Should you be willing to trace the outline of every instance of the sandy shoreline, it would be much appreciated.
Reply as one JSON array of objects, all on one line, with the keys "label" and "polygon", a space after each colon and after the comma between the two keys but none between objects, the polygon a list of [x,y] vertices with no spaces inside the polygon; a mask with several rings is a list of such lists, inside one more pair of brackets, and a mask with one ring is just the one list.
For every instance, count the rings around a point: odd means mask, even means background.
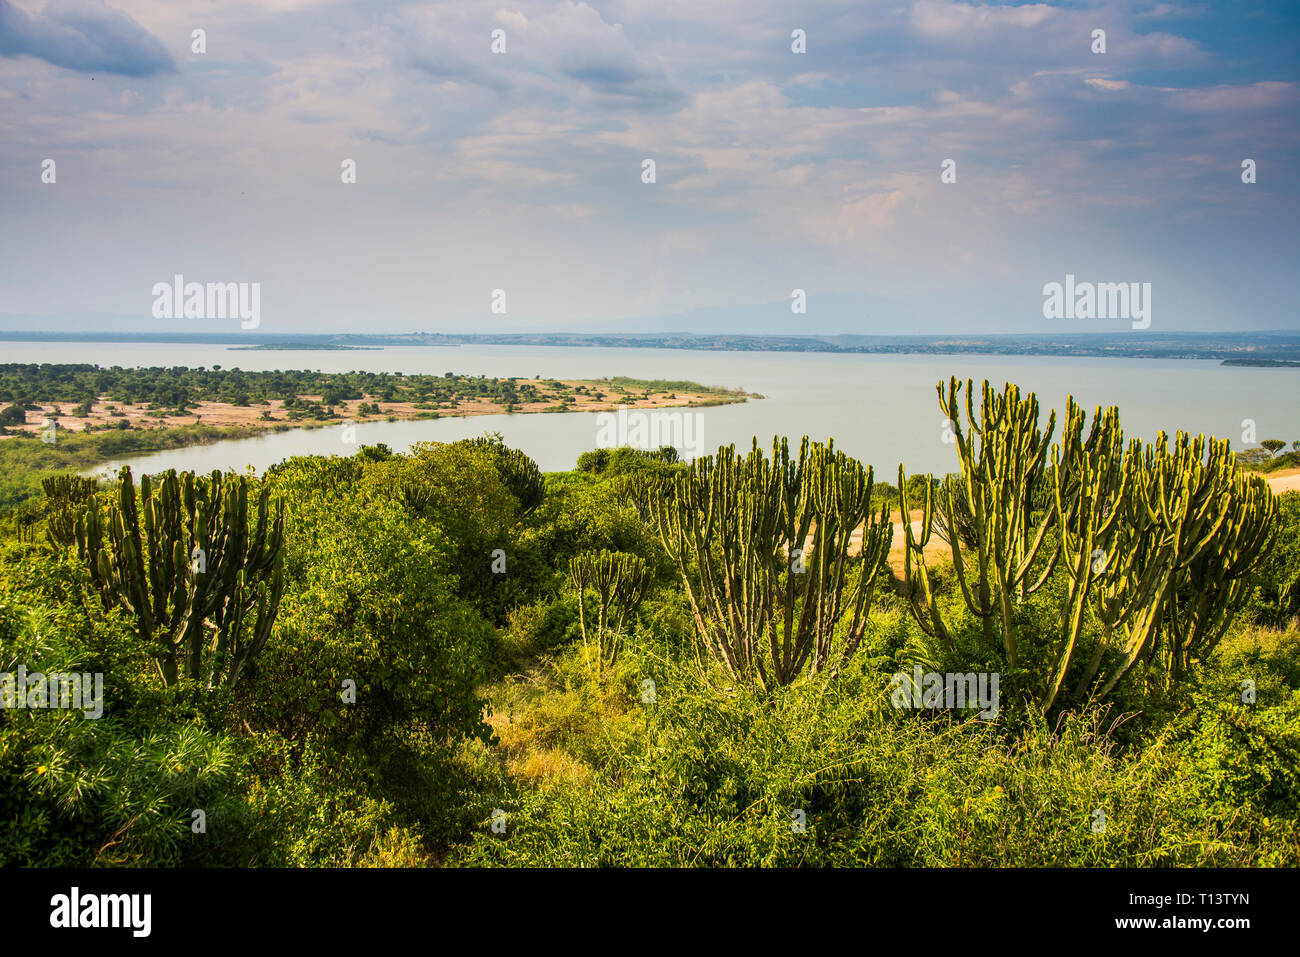
[{"label": "sandy shoreline", "polygon": [[[384,402],[371,395],[335,404],[336,418],[291,418],[281,399],[241,406],[218,402],[198,402],[183,414],[146,408],[146,404],[117,403],[105,395],[98,397],[91,412],[83,417],[71,414],[76,403],[45,404],[27,411],[27,424],[10,426],[6,438],[18,432],[40,434],[45,422],[53,418],[60,432],[101,431],[125,420],[133,430],[199,424],[222,428],[234,427],[271,430],[279,427],[308,428],[321,425],[336,425],[343,421],[374,422],[475,416],[506,413],[505,406],[484,398],[462,399],[435,409],[419,409],[414,402]],[[653,392],[640,395],[615,394],[610,383],[597,380],[561,380],[519,379],[519,385],[532,384],[545,391],[556,380],[569,391],[581,387],[588,391],[568,395],[574,401],[561,404],[561,397],[551,392],[534,401],[517,401],[512,412],[528,414],[562,410],[584,412],[614,411],[621,407],[643,410],[705,406],[745,401],[753,395],[739,392]],[[380,413],[361,415],[358,410],[362,403],[379,403]],[[321,402],[322,395],[300,395],[299,401]],[[603,393],[605,398],[597,399],[594,393]]]}]

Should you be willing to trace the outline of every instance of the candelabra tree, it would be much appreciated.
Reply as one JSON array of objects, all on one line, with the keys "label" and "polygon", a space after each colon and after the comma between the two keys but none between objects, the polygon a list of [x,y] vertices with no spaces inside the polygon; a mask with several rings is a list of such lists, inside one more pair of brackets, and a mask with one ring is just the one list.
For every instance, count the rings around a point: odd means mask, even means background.
[{"label": "candelabra tree", "polygon": [[[1171,449],[1163,432],[1151,446],[1132,440],[1126,448],[1117,408],[1097,409],[1085,438],[1083,410],[1069,397],[1059,443],[1052,447],[1050,470],[1042,462],[1056,419],[1039,431],[1036,399],[1008,385],[996,399],[985,381],[981,416],[975,417],[969,382],[966,409],[970,434],[979,436],[978,448],[958,421],[956,399],[960,386],[951,379],[946,397],[940,383],[940,404],[952,422],[961,470],[958,480],[942,483],[943,506],[936,509],[933,483],[927,483],[919,535],[907,525],[904,571],[911,610],[919,625],[955,653],[953,640],[936,601],[924,550],[936,525],[952,548],[953,572],[966,605],[981,620],[986,638],[999,633],[1008,667],[1019,666],[1021,646],[1014,606],[1038,591],[1060,566],[1064,574],[1059,623],[1041,674],[1030,676],[1039,705],[1047,711],[1060,701],[1068,674],[1077,674],[1071,697],[1107,696],[1137,663],[1158,659],[1168,680],[1174,683],[1214,649],[1247,594],[1246,576],[1266,554],[1276,527],[1276,500],[1261,477],[1238,474],[1228,442],[1178,433]],[[1078,655],[1087,627],[1095,633],[1086,662]],[[1047,509],[1037,507],[1044,481],[1051,492]],[[900,506],[909,509],[900,466]]]},{"label": "candelabra tree", "polygon": [[[602,550],[579,554],[570,560],[569,580],[578,596],[580,628],[585,649],[595,645],[598,666],[601,671],[614,664],[621,645],[626,619],[635,612],[647,593],[651,580],[651,575],[644,561],[640,557],[626,553]],[[587,590],[593,591],[596,597],[593,627],[588,629]],[[589,644],[589,630],[593,638]]]},{"label": "candelabra tree", "polygon": [[[1050,415],[1046,428],[1040,428],[1037,397],[1032,393],[1022,398],[1018,387],[1008,383],[999,396],[985,380],[979,416],[974,409],[974,382],[966,382],[966,426],[962,424],[959,381],[953,376],[945,394],[942,382],[937,388],[941,408],[948,420],[960,463],[959,483],[944,483],[942,512],[960,527],[963,514],[967,517],[967,530],[974,535],[974,547],[963,546],[963,535],[948,533],[955,573],[964,601],[981,623],[986,641],[992,645],[1000,634],[1009,666],[1018,667],[1019,647],[1013,607],[1040,588],[1054,568],[1054,559],[1032,580],[1029,573],[1042,549],[1054,516],[1048,509],[1035,521],[1033,502],[1036,486],[1044,475],[1045,459],[1055,427],[1055,412]],[[933,483],[926,483],[921,533],[915,536],[907,519],[911,511],[901,465],[899,471],[899,505],[905,520],[905,575],[909,580],[908,597],[919,625],[951,651],[954,643],[935,603],[923,552],[933,530],[935,508]],[[910,587],[913,576],[919,582],[924,608],[918,603],[916,588]]]},{"label": "candelabra tree", "polygon": [[1170,638],[1166,650],[1166,669],[1175,681],[1198,661],[1204,660],[1215,648],[1248,595],[1248,574],[1263,561],[1274,541],[1277,531],[1277,499],[1262,476],[1234,474],[1230,494],[1220,497],[1216,507],[1228,514],[1220,530],[1193,559],[1187,562],[1182,579],[1170,593],[1168,620]]},{"label": "candelabra tree", "polygon": [[[1212,652],[1246,595],[1246,575],[1266,556],[1276,529],[1277,500],[1262,478],[1237,473],[1229,442],[1179,432],[1171,449],[1163,432],[1152,446],[1131,449],[1128,488],[1117,539],[1113,546],[1114,566],[1106,569],[1099,598],[1102,637],[1075,689],[1081,697],[1096,678],[1099,696],[1106,696],[1137,663],[1158,660],[1168,681],[1177,683],[1192,665]],[[1107,651],[1116,652],[1109,668],[1101,671]]]},{"label": "candelabra tree", "polygon": [[213,474],[201,479],[190,473],[167,472],[156,482],[147,475],[141,478],[138,499],[130,468],[123,468],[116,497],[104,512],[94,499],[75,522],[74,535],[78,552],[100,592],[105,607],[122,606],[134,619],[139,636],[150,643],[160,675],[167,686],[187,677],[208,687],[234,684],[268,641],[283,590],[282,557],[284,526],[283,502],[272,503],[264,486],[257,495],[250,522],[249,478]]},{"label": "candelabra tree", "polygon": [[[791,683],[802,671],[836,671],[854,655],[862,638],[872,598],[893,538],[888,503],[877,514],[872,507],[873,471],[832,447],[803,438],[797,457],[791,457],[786,440],[774,441],[770,459],[755,443],[743,458],[729,445],[674,475],[640,477],[631,485],[637,505],[677,566],[703,647],[735,677],[769,689]],[[861,539],[854,552],[854,535],[861,529]]]},{"label": "candelabra tree", "polygon": [[98,480],[73,474],[62,474],[41,479],[41,485],[46,501],[46,533],[48,542],[57,549],[73,544],[75,540],[75,523],[77,514],[94,498],[99,486]]},{"label": "candelabra tree", "polygon": [[1086,441],[1082,436],[1084,412],[1070,396],[1060,443],[1053,448],[1051,484],[1058,532],[1057,553],[1068,580],[1060,618],[1061,629],[1048,684],[1040,699],[1044,710],[1051,708],[1059,694],[1090,611],[1089,599],[1098,580],[1106,573],[1109,552],[1113,551],[1127,482],[1133,469],[1131,456],[1126,469],[1123,434],[1117,408],[1097,409]]}]

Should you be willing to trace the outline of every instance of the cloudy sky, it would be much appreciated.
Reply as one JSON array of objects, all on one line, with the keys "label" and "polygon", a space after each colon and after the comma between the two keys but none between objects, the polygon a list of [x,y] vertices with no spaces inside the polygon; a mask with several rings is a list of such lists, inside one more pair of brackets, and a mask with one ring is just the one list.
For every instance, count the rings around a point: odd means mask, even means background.
[{"label": "cloudy sky", "polygon": [[[1152,283],[1152,331],[1297,329],[1300,3],[1255,2],[984,4],[938,0],[799,3],[788,0],[676,0],[387,3],[381,0],[222,2],[203,0],[0,0],[0,323],[9,328],[237,330],[237,320],[153,320],[151,287],[180,273],[189,281],[261,283],[261,332],[641,330],[902,333],[1116,331],[1128,323],[1043,319],[1043,286],[1071,274],[1081,281]],[[807,291],[807,315],[790,314],[791,290]],[[506,315],[491,313],[493,289],[506,290]],[[1242,183],[1242,160],[1255,160],[1257,183]],[[356,183],[342,183],[343,161],[356,161]],[[792,31],[805,31],[806,53],[792,52]],[[955,161],[956,183],[940,182],[946,159]],[[643,183],[643,160],[655,160],[655,183]],[[53,159],[55,183],[42,182],[43,161]],[[1105,53],[1093,53],[1095,30],[1105,30]],[[194,31],[202,29],[207,52],[194,53]]]}]

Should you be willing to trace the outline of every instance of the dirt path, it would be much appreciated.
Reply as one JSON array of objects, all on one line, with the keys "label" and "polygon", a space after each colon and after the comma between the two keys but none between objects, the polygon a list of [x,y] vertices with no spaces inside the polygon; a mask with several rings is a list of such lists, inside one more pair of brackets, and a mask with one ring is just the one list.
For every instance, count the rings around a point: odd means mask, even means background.
[{"label": "dirt path", "polygon": [[[887,560],[897,575],[901,577],[903,573],[904,550],[906,539],[899,514],[895,513],[890,518],[894,525],[894,532],[890,553]],[[931,538],[924,551],[925,557],[929,560],[945,557],[949,554],[949,548],[936,534],[932,534]],[[918,509],[912,512],[910,522],[913,536],[919,540],[922,530],[923,511]],[[850,540],[849,555],[857,555],[861,546],[862,528],[855,530]],[[805,547],[810,547],[812,543],[811,534]]]}]

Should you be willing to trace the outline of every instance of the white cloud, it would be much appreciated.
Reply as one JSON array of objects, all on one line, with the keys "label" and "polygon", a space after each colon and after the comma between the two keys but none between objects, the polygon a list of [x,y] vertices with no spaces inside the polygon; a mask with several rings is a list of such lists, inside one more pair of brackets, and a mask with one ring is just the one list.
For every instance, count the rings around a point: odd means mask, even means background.
[{"label": "white cloud", "polygon": [[501,9],[493,16],[496,23],[524,35],[528,29],[528,18],[521,12]]},{"label": "white cloud", "polygon": [[[921,2],[871,7],[816,1],[793,14],[781,0],[611,2],[466,0],[374,7],[358,0],[261,4],[123,0],[113,6],[170,51],[178,72],[139,77],[81,73],[43,59],[0,57],[7,134],[0,144],[0,183],[27,183],[31,156],[60,156],[59,191],[77,201],[55,208],[46,194],[9,187],[0,248],[10,266],[0,284],[8,309],[84,294],[84,306],[126,310],[109,275],[163,269],[176,257],[201,264],[244,260],[290,284],[297,308],[325,323],[355,323],[355,308],[384,317],[458,320],[481,309],[481,287],[507,273],[540,323],[733,303],[794,271],[825,288],[863,291],[885,286],[898,297],[929,295],[958,272],[968,284],[1005,282],[1008,267],[1106,246],[1121,261],[1173,255],[1195,230],[1217,242],[1297,210],[1297,188],[1274,177],[1243,190],[1232,169],[1241,156],[1260,154],[1275,171],[1295,157],[1297,90],[1285,71],[1262,76],[1223,73],[1211,50],[1175,32],[1186,10]],[[190,25],[208,29],[209,54],[189,55]],[[1105,57],[1089,53],[1089,31],[1102,24],[1109,34]],[[358,185],[344,187],[337,174],[344,156],[358,160]],[[788,34],[795,25],[808,30],[808,54],[791,54]],[[957,184],[939,184],[939,163],[950,156],[959,164]],[[509,53],[490,53],[491,29],[508,32]],[[642,158],[656,158],[658,183],[640,183]],[[1295,254],[1295,237],[1272,238],[1269,249]],[[1160,16],[1162,34],[1138,32],[1150,16]]]}]

